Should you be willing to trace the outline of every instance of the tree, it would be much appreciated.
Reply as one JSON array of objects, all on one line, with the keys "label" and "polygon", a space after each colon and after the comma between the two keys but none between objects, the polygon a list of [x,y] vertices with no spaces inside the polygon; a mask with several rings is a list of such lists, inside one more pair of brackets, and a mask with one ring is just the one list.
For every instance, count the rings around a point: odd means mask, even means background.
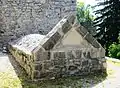
[{"label": "tree", "polygon": [[94,18],[92,14],[91,13],[91,9],[92,9],[90,5],[84,6],[86,5],[82,2],[78,2],[77,5],[77,18],[81,25],[85,27],[87,30],[88,28],[88,30],[93,36],[95,33],[95,27],[93,27],[93,22]]},{"label": "tree", "polygon": [[98,2],[96,6],[98,7],[102,6],[102,8],[95,11],[95,13],[97,16],[94,23],[95,25],[96,28],[97,26],[97,34],[94,36],[97,37],[100,43],[107,48],[114,42],[118,42],[118,38],[120,30],[120,0],[102,0]]}]

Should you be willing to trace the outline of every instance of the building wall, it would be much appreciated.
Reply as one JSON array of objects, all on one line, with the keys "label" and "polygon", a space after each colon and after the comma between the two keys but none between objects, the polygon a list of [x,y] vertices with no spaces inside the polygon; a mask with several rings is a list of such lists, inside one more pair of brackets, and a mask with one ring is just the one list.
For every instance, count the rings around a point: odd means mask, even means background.
[{"label": "building wall", "polygon": [[74,15],[76,11],[76,0],[0,0],[0,48],[6,46],[6,42],[7,44],[8,42],[18,38],[24,35],[34,33],[40,33],[45,34],[49,32],[65,15],[73,13]]}]

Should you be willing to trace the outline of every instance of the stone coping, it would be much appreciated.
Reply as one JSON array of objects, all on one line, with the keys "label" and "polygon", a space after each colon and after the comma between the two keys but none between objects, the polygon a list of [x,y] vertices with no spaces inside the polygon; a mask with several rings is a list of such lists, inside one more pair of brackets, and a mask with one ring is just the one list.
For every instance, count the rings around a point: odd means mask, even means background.
[{"label": "stone coping", "polygon": [[19,38],[19,39],[14,41],[11,43],[9,44],[13,46],[12,47],[18,50],[20,50],[28,54],[31,54],[34,49],[38,46],[42,39],[44,39],[45,35],[35,34],[30,34],[25,36],[21,38]]}]

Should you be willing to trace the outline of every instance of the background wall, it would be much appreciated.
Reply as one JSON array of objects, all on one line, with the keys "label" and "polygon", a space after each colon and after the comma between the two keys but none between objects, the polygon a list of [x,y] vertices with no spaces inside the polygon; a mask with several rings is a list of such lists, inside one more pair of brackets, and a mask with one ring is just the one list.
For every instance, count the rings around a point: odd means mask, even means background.
[{"label": "background wall", "polygon": [[[3,50],[1,51],[5,52],[5,47],[7,43],[11,41],[27,34],[35,33],[39,33],[44,34],[48,33],[62,18],[63,17],[68,14],[73,13],[75,14],[76,10],[76,0],[0,0],[0,51]],[[3,47],[4,49],[2,49]]]}]

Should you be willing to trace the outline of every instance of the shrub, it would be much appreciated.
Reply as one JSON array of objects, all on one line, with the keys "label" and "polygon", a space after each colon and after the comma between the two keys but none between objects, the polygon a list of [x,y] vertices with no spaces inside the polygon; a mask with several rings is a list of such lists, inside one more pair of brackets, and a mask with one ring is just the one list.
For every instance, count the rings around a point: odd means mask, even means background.
[{"label": "shrub", "polygon": [[110,51],[108,53],[110,57],[116,58],[120,59],[120,44],[117,44],[115,43],[110,45],[108,50]]},{"label": "shrub", "polygon": [[117,54],[117,58],[120,58],[120,50]]}]

